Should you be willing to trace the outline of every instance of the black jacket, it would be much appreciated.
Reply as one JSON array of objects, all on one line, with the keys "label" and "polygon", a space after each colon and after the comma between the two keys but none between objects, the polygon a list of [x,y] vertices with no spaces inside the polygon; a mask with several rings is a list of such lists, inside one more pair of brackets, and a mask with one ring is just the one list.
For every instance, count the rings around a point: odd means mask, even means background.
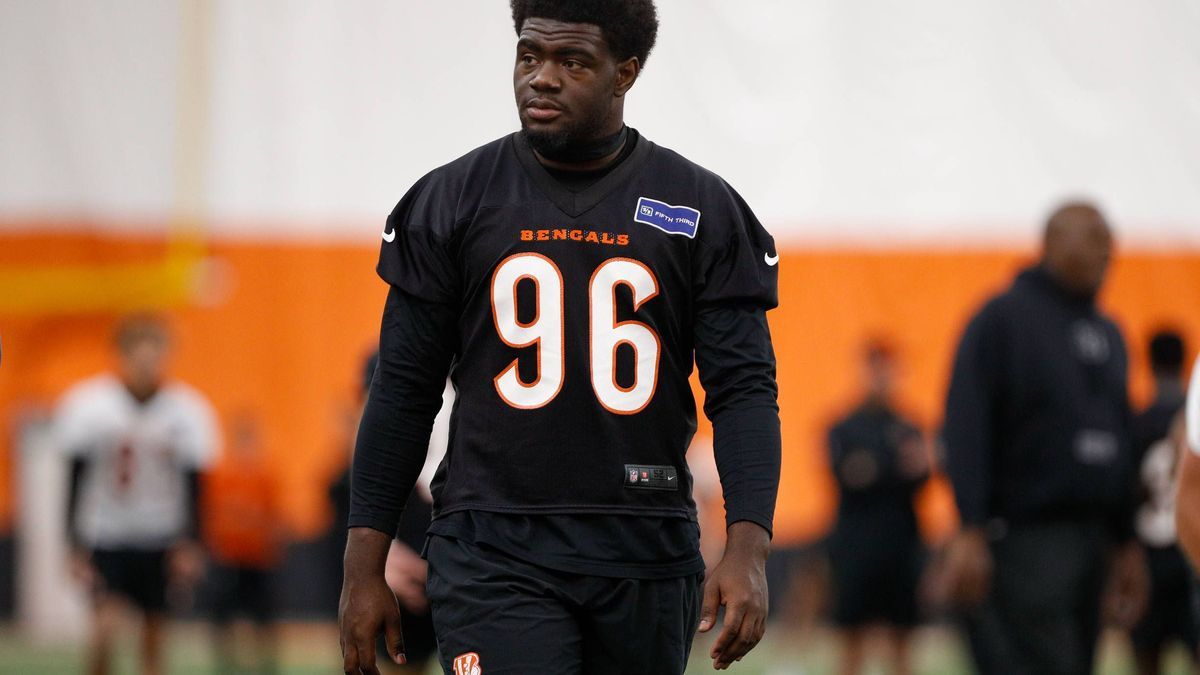
[{"label": "black jacket", "polygon": [[916,445],[915,451],[924,452],[921,431],[889,408],[864,403],[830,429],[828,439],[831,466],[839,489],[838,529],[860,529],[864,520],[881,523],[883,528],[894,530],[893,534],[914,537],[919,533],[914,503],[915,494],[928,478],[928,471],[912,476],[906,475],[901,465],[901,454],[907,446]]},{"label": "black jacket", "polygon": [[1041,267],[1023,270],[1010,289],[991,300],[969,323],[958,349],[947,400],[944,433],[948,469],[964,525],[978,525],[997,517],[1016,522],[1060,518],[1108,519],[1121,536],[1129,535],[1135,483],[1135,465],[1127,391],[1127,357],[1124,342],[1115,324],[1095,307],[1093,298],[1074,295],[1064,289]]}]

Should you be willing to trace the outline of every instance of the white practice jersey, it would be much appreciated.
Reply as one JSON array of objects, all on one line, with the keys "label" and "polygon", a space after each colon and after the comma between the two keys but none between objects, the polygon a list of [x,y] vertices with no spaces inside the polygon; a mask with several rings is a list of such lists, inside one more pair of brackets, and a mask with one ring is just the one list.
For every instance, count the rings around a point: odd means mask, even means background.
[{"label": "white practice jersey", "polygon": [[75,525],[83,543],[93,548],[122,548],[151,549],[163,547],[179,536],[185,528],[188,511],[185,471],[205,468],[216,458],[219,435],[214,412],[201,394],[181,383],[167,384],[144,405],[136,401],[117,377],[105,374],[83,381],[68,391],[61,402],[55,422],[58,446],[71,458],[83,458],[88,462],[81,484]]},{"label": "white practice jersey", "polygon": [[1200,356],[1193,367],[1186,410],[1186,416],[1187,438],[1191,451],[1200,455]]},{"label": "white practice jersey", "polygon": [[1175,544],[1177,540],[1175,510],[1178,481],[1176,466],[1178,459],[1178,448],[1172,438],[1163,438],[1152,444],[1146,452],[1140,469],[1142,485],[1148,494],[1136,513],[1135,525],[1141,542],[1160,548]]}]

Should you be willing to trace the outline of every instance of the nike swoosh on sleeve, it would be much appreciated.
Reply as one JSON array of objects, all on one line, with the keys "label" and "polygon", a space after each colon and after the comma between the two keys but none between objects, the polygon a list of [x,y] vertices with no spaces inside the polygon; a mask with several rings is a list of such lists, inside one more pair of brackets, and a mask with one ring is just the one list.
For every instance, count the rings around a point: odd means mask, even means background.
[{"label": "nike swoosh on sleeve", "polygon": [[395,230],[388,231],[385,229],[382,233],[382,239],[386,242],[390,243],[394,241],[396,234]]},{"label": "nike swoosh on sleeve", "polygon": [[779,261],[779,256],[777,255],[773,256],[768,253],[764,253],[764,262],[769,266],[775,266]]}]

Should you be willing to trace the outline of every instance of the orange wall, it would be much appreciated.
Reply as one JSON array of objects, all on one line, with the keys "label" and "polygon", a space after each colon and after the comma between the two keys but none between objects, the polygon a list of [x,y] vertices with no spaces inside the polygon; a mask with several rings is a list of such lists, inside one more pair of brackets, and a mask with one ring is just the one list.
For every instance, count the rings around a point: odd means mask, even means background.
[{"label": "orange wall", "polygon": [[[771,318],[779,364],[785,447],[785,459],[777,538],[802,541],[823,533],[832,520],[835,498],[822,447],[824,431],[835,415],[854,403],[857,381],[856,359],[864,339],[876,335],[886,336],[896,345],[903,363],[900,398],[904,409],[928,430],[937,427],[953,352],[967,319],[989,295],[1003,288],[1030,257],[1026,253],[987,251],[962,253],[923,251],[865,253],[849,251],[798,251],[785,253],[781,268],[781,307]],[[1134,356],[1131,386],[1135,402],[1145,402],[1151,385],[1142,353],[1148,334],[1165,322],[1186,331],[1193,349],[1200,345],[1200,254],[1155,254],[1127,253],[1118,257],[1102,300],[1121,325]],[[925,498],[927,532],[933,536],[951,525],[952,511],[945,485],[938,485]]]},{"label": "orange wall", "polygon": [[[385,288],[373,273],[375,247],[217,242],[209,250],[225,271],[226,297],[212,306],[183,308],[175,313],[178,343],[174,372],[206,393],[224,416],[247,413],[260,418],[264,442],[281,478],[286,521],[299,536],[313,536],[328,525],[324,486],[345,466],[345,440],[363,356],[375,339]],[[770,316],[779,360],[785,455],[776,539],[790,544],[818,537],[829,525],[836,497],[827,473],[822,441],[826,425],[854,402],[858,382],[857,355],[868,336],[886,336],[896,345],[904,364],[900,395],[905,409],[927,428],[937,424],[953,346],[968,316],[990,293],[1003,287],[1026,256],[1012,251],[950,252],[939,251],[869,252],[784,250],[781,266],[781,307]],[[13,491],[12,435],[19,417],[45,410],[70,382],[106,368],[112,316],[0,316],[3,357],[0,374],[0,530],[12,520]],[[1117,315],[1136,354],[1133,385],[1136,400],[1145,400],[1149,384],[1140,352],[1147,333],[1164,321],[1185,329],[1195,347],[1200,341],[1200,254],[1127,254],[1120,255],[1103,302]],[[0,264],[147,260],[162,252],[162,242],[40,235],[0,235]],[[935,486],[923,503],[931,535],[952,526],[953,516],[945,486]]]},{"label": "orange wall", "polygon": [[[178,342],[173,372],[208,395],[223,417],[245,413],[259,418],[263,444],[276,466],[283,489],[282,505],[290,525],[299,535],[314,535],[327,525],[326,485],[345,465],[347,421],[353,417],[362,359],[375,342],[385,289],[373,272],[375,251],[367,247],[215,244],[210,252],[222,265],[230,291],[225,301],[214,307],[190,307],[174,313]],[[110,364],[109,335],[115,319],[109,316],[0,317],[4,364],[0,365],[1,457],[9,460],[14,417],[51,406],[58,394],[73,381],[106,368]],[[130,249],[140,250],[142,260],[161,248],[150,242],[79,241],[62,237],[25,238],[19,242],[11,237],[0,240],[0,251],[68,249],[60,257],[78,260],[123,256],[128,262]],[[0,463],[0,524],[11,520],[12,467]],[[10,261],[12,253],[0,253],[0,265]]]}]

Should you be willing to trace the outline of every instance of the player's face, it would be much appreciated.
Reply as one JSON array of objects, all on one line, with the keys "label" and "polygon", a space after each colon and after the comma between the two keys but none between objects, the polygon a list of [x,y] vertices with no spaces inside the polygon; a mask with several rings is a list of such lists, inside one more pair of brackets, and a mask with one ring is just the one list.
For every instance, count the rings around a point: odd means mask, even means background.
[{"label": "player's face", "polygon": [[1080,289],[1094,294],[1100,289],[1111,259],[1113,244],[1111,231],[1098,214],[1082,231],[1068,258],[1069,271],[1073,284]]},{"label": "player's face", "polygon": [[636,75],[636,58],[620,64],[610,50],[598,26],[579,23],[570,23],[531,17],[522,26],[517,47],[514,80],[515,96],[522,126],[536,149],[561,149],[576,143],[593,140],[619,132],[622,122],[620,98],[632,83],[629,73]]},{"label": "player's face", "polygon": [[125,346],[121,352],[121,364],[123,380],[136,392],[150,392],[157,388],[164,379],[168,347],[165,337],[155,336],[144,336]]},{"label": "player's face", "polygon": [[1050,262],[1064,282],[1077,292],[1088,294],[1095,294],[1101,287],[1111,260],[1113,248],[1113,238],[1109,227],[1101,214],[1093,209],[1079,209],[1068,214],[1066,224],[1061,228],[1057,240],[1048,251]]}]

